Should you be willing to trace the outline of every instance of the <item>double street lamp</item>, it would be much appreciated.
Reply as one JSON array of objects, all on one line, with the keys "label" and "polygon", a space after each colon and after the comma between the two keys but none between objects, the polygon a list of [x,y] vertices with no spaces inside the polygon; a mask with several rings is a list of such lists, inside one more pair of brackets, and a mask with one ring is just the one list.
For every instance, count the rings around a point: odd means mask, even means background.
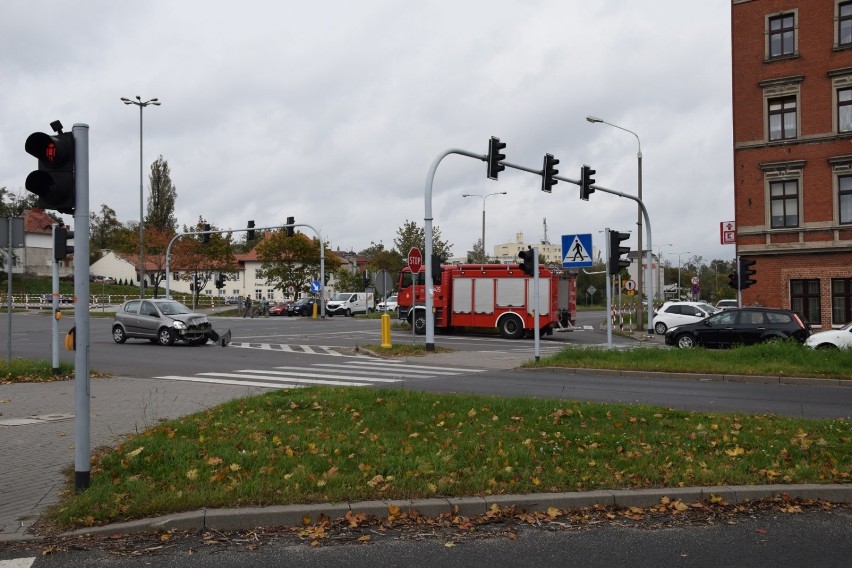
[{"label": "double street lamp", "polygon": [[485,206],[487,198],[492,196],[499,195],[505,195],[508,193],[504,191],[505,192],[498,192],[486,194],[485,195],[479,194],[463,194],[462,197],[480,197],[482,200],[482,221],[481,242],[484,259],[485,257],[486,261],[488,256],[487,254],[485,244]]},{"label": "double street lamp", "polygon": [[146,277],[144,253],[144,208],[143,199],[144,195],[143,182],[143,109],[149,105],[159,106],[161,104],[156,97],[147,101],[142,101],[141,97],[137,95],[135,101],[127,98],[122,97],[121,100],[126,105],[135,105],[139,107],[140,125],[140,210],[139,237],[139,256],[140,262],[139,271],[140,299],[144,297],[144,290]]},{"label": "double street lamp", "polygon": [[[643,292],[643,280],[642,271],[643,267],[642,228],[642,207],[639,203],[637,217],[637,257],[638,261],[637,278],[637,288],[640,292],[640,300],[637,306],[637,321],[641,322],[642,307],[641,296]],[[607,120],[592,116],[587,116],[586,120],[591,123],[602,123],[632,134],[636,138],[638,146],[637,158],[638,166],[638,184],[637,196],[641,204],[642,199],[642,159],[641,142],[638,134],[628,129],[606,121]],[[652,251],[648,251],[648,270],[651,271]],[[650,305],[651,299],[648,293],[644,293]]]}]

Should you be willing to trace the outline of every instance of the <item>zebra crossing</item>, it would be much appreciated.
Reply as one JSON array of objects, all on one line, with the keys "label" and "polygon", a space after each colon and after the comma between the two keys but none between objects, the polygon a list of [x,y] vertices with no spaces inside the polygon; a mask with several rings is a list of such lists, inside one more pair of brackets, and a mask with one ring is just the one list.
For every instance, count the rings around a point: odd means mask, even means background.
[{"label": "zebra crossing", "polygon": [[219,371],[203,372],[188,376],[173,375],[157,376],[154,379],[276,389],[285,389],[312,386],[387,386],[413,379],[433,378],[483,372],[485,369],[456,368],[430,365],[414,365],[404,362],[359,358],[350,358],[340,363],[319,363],[303,366],[277,366],[266,369],[239,369],[225,372]]},{"label": "zebra crossing", "polygon": [[337,351],[332,347],[301,345],[273,344],[268,343],[246,342],[232,342],[227,344],[229,348],[238,348],[255,349],[293,353],[326,355],[337,356],[343,356],[343,354]]}]

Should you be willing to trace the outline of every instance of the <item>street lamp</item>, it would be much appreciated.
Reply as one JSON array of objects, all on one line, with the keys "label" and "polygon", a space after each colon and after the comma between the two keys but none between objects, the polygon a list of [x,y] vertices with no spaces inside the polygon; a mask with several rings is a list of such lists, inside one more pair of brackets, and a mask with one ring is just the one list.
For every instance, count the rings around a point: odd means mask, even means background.
[{"label": "street lamp", "polygon": [[681,256],[687,254],[691,254],[690,250],[685,252],[677,253],[672,253],[678,255],[678,288],[677,292],[679,301],[681,298]]},{"label": "street lamp", "polygon": [[[638,205],[637,220],[637,257],[638,261],[637,276],[637,288],[640,292],[640,300],[637,306],[637,321],[641,322],[642,305],[641,300],[641,294],[643,290],[642,268],[642,257],[643,253],[642,242],[642,210],[641,205]],[[638,134],[628,129],[606,121],[607,120],[592,116],[587,116],[586,119],[589,123],[602,123],[632,134],[636,138],[638,146],[637,158],[638,166],[638,183],[637,196],[639,201],[642,202],[642,159],[641,142]],[[648,285],[650,285],[652,277],[651,271],[652,257],[652,250],[647,251],[648,275]],[[650,294],[646,292],[645,294],[648,299],[649,305],[651,301]],[[654,332],[649,329],[649,334]],[[650,319],[648,323],[650,326]]]},{"label": "street lamp", "polygon": [[140,96],[136,95],[136,101],[122,97],[121,100],[126,105],[135,105],[139,107],[140,115],[140,217],[139,236],[140,264],[139,268],[140,282],[140,299],[144,298],[145,272],[144,247],[144,214],[143,197],[144,193],[143,188],[143,113],[143,109],[149,105],[158,106],[162,104],[155,98],[143,102]]},{"label": "street lamp", "polygon": [[662,290],[664,286],[664,270],[662,270],[662,247],[668,246],[670,247],[674,245],[670,244],[662,244],[657,246],[658,250],[657,260],[658,269],[657,286],[655,286],[656,296],[656,300],[659,301],[660,297],[665,297]]},{"label": "street lamp", "polygon": [[490,193],[485,195],[477,194],[463,194],[462,197],[480,197],[482,200],[482,228],[481,241],[483,252],[483,256],[487,261],[487,254],[485,246],[485,205],[487,198],[492,196],[499,195],[505,195],[508,193],[504,191],[505,192],[500,192]]}]

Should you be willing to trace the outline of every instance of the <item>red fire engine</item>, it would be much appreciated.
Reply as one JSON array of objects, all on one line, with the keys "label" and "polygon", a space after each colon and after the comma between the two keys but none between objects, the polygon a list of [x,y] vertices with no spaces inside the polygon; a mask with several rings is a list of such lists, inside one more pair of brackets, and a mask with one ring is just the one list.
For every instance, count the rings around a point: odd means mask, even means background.
[{"label": "red fire engine", "polygon": [[[534,331],[534,278],[524,273],[517,264],[461,264],[440,266],[440,278],[429,279],[432,285],[435,330],[457,328],[498,329],[502,337],[514,339],[521,338]],[[539,279],[539,324],[541,334],[552,334],[555,328],[566,332],[572,330],[576,312],[576,277],[572,274],[560,274],[540,266]],[[417,273],[417,286],[412,286],[412,272],[404,267],[398,282],[399,317],[413,323],[416,334],[425,334],[425,283],[427,279],[424,271]]]}]

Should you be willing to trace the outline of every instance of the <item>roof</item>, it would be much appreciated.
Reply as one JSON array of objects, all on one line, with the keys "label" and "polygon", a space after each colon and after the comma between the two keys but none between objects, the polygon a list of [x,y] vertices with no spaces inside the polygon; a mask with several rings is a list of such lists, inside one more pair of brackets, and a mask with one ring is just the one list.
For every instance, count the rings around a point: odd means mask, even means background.
[{"label": "roof", "polygon": [[36,208],[32,208],[23,212],[25,233],[46,234],[52,234],[51,225],[58,222],[53,218],[44,210]]}]

